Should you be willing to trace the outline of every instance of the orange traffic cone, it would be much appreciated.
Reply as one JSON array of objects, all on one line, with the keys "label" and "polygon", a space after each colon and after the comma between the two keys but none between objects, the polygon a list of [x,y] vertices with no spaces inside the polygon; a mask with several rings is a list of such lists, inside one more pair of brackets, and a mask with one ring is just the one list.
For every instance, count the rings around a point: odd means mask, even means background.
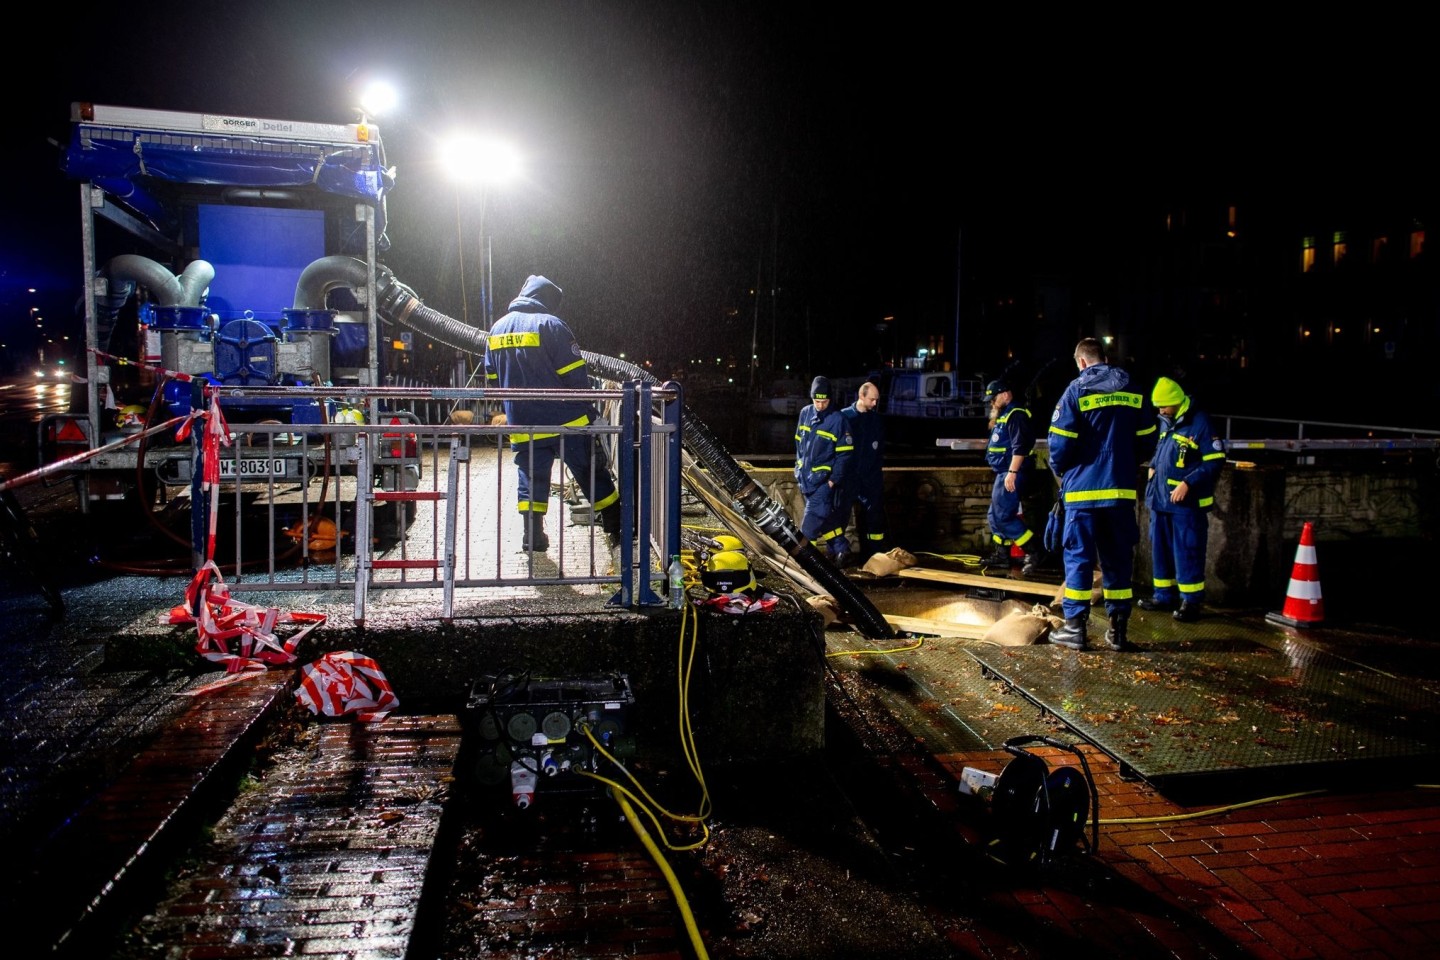
[{"label": "orange traffic cone", "polygon": [[1317,557],[1314,544],[1312,523],[1307,521],[1303,526],[1283,609],[1280,613],[1267,613],[1266,620],[1303,629],[1323,623],[1323,601],[1318,572]]}]

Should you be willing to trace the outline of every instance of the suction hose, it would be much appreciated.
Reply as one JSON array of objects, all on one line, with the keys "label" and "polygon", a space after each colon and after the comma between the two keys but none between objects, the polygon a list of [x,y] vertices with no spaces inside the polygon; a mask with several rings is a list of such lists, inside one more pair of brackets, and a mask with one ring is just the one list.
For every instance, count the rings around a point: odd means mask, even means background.
[{"label": "suction hose", "polygon": [[[869,638],[894,638],[895,631],[865,595],[806,538],[781,505],[769,498],[762,487],[738,464],[706,425],[686,407],[683,418],[683,444],[708,468],[739,507],[745,517],[794,558],[850,615],[853,623]],[[405,325],[444,344],[470,353],[484,355],[487,333],[425,307],[415,292],[401,283],[385,268],[377,280],[378,312],[387,320]],[[592,371],[609,379],[619,381],[638,380],[658,385],[656,378],[643,369],[625,361],[586,351],[580,352]]]}]

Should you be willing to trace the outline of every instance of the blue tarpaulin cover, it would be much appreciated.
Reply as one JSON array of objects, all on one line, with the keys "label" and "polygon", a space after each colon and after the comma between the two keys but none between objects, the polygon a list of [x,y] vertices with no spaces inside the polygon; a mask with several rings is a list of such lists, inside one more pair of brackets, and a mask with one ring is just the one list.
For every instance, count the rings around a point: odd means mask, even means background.
[{"label": "blue tarpaulin cover", "polygon": [[376,237],[384,237],[384,196],[394,182],[384,166],[380,143],[343,144],[267,138],[255,135],[191,133],[107,125],[98,123],[76,123],[60,167],[71,178],[91,181],[166,233],[178,222],[180,212],[167,209],[163,201],[146,185],[151,181],[260,188],[311,188],[327,193],[371,202],[376,208]]}]

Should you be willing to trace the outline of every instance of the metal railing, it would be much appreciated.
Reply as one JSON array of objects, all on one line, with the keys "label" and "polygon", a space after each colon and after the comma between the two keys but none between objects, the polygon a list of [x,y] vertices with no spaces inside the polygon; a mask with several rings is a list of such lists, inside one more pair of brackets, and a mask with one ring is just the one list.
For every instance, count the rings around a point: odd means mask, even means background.
[{"label": "metal railing", "polygon": [[[1211,414],[1211,420],[1218,424],[1227,451],[1265,451],[1301,454],[1325,452],[1432,450],[1440,451],[1440,430],[1408,427],[1285,419],[1237,414]],[[988,437],[937,439],[936,446],[956,451],[983,452],[988,444]],[[1042,436],[1035,444],[1037,450],[1048,450],[1048,441]],[[1302,457],[1301,462],[1310,462],[1313,457]]]},{"label": "metal railing", "polygon": [[[442,620],[453,617],[457,590],[511,591],[517,596],[547,586],[591,587],[597,594],[617,585],[609,603],[629,607],[662,603],[653,584],[663,581],[664,557],[679,552],[681,411],[680,391],[636,382],[605,390],[515,390],[415,387],[286,389],[282,395],[367,410],[366,423],[282,424],[231,424],[232,444],[221,449],[220,513],[229,515],[213,556],[232,591],[353,591],[355,620],[364,623],[369,595],[379,590],[429,590],[438,592]],[[521,551],[523,515],[517,509],[517,479],[507,434],[539,431],[558,434],[560,477],[551,476],[551,508],[545,515],[551,543],[545,553]],[[587,400],[605,413],[586,427],[477,423],[420,424],[415,407],[430,404],[474,409],[505,399]],[[618,556],[613,555],[593,510],[579,490],[590,488],[594,477],[571,477],[562,463],[569,444],[598,442],[604,447],[620,494],[621,532]],[[192,514],[207,514],[209,497],[197,468],[191,487]],[[221,388],[221,400],[275,395],[275,388]],[[193,519],[197,569],[209,547],[199,517]]]}]

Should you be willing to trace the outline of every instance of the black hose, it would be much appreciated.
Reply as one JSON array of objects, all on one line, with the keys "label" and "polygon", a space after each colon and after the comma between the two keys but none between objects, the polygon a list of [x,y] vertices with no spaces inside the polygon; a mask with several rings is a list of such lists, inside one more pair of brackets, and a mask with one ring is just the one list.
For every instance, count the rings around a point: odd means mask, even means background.
[{"label": "black hose", "polygon": [[[782,506],[768,497],[763,488],[746,473],[699,417],[685,407],[683,418],[683,442],[693,455],[706,466],[736,502],[747,518],[789,554],[846,610],[862,633],[871,638],[893,638],[896,632],[869,599],[807,539]],[[487,339],[485,332],[425,307],[417,295],[384,270],[377,280],[378,312],[387,320],[407,326],[443,344],[473,354],[484,355]],[[593,372],[616,381],[638,380],[658,385],[659,380],[638,366],[606,356],[582,350],[582,355]]]}]

